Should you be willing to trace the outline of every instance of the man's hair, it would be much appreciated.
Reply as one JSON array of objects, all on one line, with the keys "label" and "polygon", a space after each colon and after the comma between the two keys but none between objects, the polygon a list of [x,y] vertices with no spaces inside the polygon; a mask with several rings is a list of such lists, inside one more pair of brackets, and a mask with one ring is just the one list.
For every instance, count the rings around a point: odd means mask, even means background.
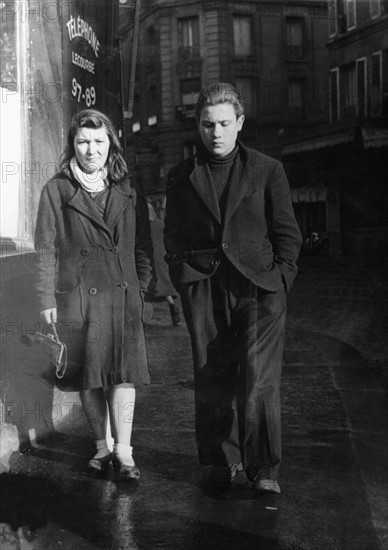
[{"label": "man's hair", "polygon": [[220,82],[211,84],[205,85],[200,90],[195,111],[196,117],[199,122],[201,114],[204,107],[218,105],[218,104],[227,103],[231,104],[234,108],[237,119],[244,113],[244,106],[240,94],[234,86],[228,83]]},{"label": "man's hair", "polygon": [[107,116],[99,111],[92,109],[85,109],[75,114],[72,118],[68,134],[67,143],[64,151],[62,155],[60,165],[62,169],[69,168],[71,159],[75,156],[74,139],[77,133],[80,128],[86,128],[97,129],[104,128],[108,136],[110,143],[107,165],[109,177],[114,181],[118,182],[123,179],[128,172],[127,166],[122,154],[122,149],[112,122]]}]

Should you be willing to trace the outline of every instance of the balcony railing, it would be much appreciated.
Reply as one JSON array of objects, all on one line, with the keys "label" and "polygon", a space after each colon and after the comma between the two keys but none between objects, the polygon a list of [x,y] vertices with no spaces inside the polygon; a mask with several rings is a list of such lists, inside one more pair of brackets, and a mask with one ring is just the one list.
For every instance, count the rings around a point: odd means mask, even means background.
[{"label": "balcony railing", "polygon": [[288,45],[287,48],[287,58],[290,60],[301,60],[305,58],[306,57],[305,48],[302,46],[298,46]]},{"label": "balcony railing", "polygon": [[288,110],[288,115],[290,120],[304,120],[305,118],[305,111],[304,107],[289,107]]},{"label": "balcony railing", "polygon": [[178,55],[179,61],[183,61],[194,60],[200,58],[200,46],[194,45],[196,46],[182,46],[178,48]]}]

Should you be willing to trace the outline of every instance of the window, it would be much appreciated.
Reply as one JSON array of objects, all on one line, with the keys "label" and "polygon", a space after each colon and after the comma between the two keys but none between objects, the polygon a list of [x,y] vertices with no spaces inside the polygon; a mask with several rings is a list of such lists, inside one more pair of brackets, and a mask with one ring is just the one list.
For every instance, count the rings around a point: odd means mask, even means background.
[{"label": "window", "polygon": [[371,79],[370,102],[370,111],[371,117],[381,116],[382,112],[382,51],[372,54],[371,59]]},{"label": "window", "polygon": [[199,78],[194,78],[192,79],[185,79],[181,80],[180,84],[181,94],[181,103],[184,105],[191,105],[196,104],[199,91],[201,86],[201,82]]},{"label": "window", "polygon": [[152,63],[155,61],[156,53],[156,40],[155,27],[151,24],[146,30],[144,34],[144,42],[142,54],[145,63]]},{"label": "window", "polygon": [[369,8],[371,17],[374,18],[380,16],[381,12],[381,9],[380,0],[369,0]]},{"label": "window", "polygon": [[257,91],[255,85],[254,79],[250,78],[236,78],[235,83],[236,88],[240,95],[243,102],[245,115],[248,118],[254,118],[257,113]]},{"label": "window", "polygon": [[234,50],[234,55],[237,57],[248,57],[253,54],[252,33],[252,17],[244,15],[233,15],[233,28]]},{"label": "window", "polygon": [[356,27],[356,0],[346,0],[346,4],[347,26],[347,30],[350,30]]},{"label": "window", "polygon": [[330,70],[329,82],[330,96],[330,121],[335,122],[339,120],[339,71],[338,67]]},{"label": "window", "polygon": [[305,23],[304,19],[300,18],[287,18],[286,26],[287,34],[287,59],[303,59],[305,55]]},{"label": "window", "polygon": [[148,118],[148,126],[152,126],[156,125],[157,121],[157,88],[153,83],[148,86],[147,108]]},{"label": "window", "polygon": [[305,115],[304,104],[304,81],[300,79],[296,79],[288,81],[287,94],[288,108],[288,112],[289,118],[295,120],[299,120],[304,119]]},{"label": "window", "polygon": [[195,142],[184,142],[183,145],[183,158],[186,159],[191,157],[196,153],[197,147]]},{"label": "window", "polygon": [[356,71],[355,64],[353,63],[343,67],[341,70],[341,87],[342,95],[341,116],[345,118],[355,116],[356,112]]},{"label": "window", "polygon": [[367,67],[366,58],[362,58],[357,60],[356,64],[357,72],[357,114],[360,118],[364,118],[366,115],[367,86]]},{"label": "window", "polygon": [[198,17],[186,17],[178,20],[178,32],[179,54],[181,58],[189,58],[199,56],[199,46],[200,42],[199,37],[199,24]]},{"label": "window", "polygon": [[329,0],[328,7],[328,14],[329,36],[332,37],[336,35],[337,35],[338,31],[337,20],[338,15],[337,10],[337,0]]}]

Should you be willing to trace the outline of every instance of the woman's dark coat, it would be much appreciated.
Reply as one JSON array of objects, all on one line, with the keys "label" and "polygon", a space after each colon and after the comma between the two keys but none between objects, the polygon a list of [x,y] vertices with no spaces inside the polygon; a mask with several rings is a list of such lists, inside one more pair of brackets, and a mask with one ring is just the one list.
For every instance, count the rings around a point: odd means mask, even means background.
[{"label": "woman's dark coat", "polygon": [[50,308],[58,307],[58,329],[61,339],[67,343],[69,356],[68,373],[64,380],[63,389],[77,390],[93,388],[126,382],[137,384],[149,383],[149,377],[143,325],[144,305],[144,294],[151,291],[153,284],[153,255],[146,202],[133,188],[128,179],[111,185],[104,220],[91,198],[67,171],[60,173],[47,183],[42,192],[37,220],[35,239],[38,306],[40,311]]}]

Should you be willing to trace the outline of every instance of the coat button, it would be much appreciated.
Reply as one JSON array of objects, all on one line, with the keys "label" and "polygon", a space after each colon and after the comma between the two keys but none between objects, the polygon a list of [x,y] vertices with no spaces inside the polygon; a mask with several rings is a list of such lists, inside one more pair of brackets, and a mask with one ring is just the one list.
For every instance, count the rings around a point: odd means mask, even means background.
[{"label": "coat button", "polygon": [[119,252],[119,248],[116,246],[112,248],[112,252],[115,254],[117,254]]},{"label": "coat button", "polygon": [[210,263],[211,267],[213,267],[213,268],[217,266],[218,265],[218,261],[216,260],[212,260]]},{"label": "coat button", "polygon": [[223,242],[222,245],[223,248],[226,249],[230,246],[229,245],[227,242]]},{"label": "coat button", "polygon": [[89,289],[89,294],[92,295],[96,295],[97,293],[97,289],[93,287]]},{"label": "coat button", "polygon": [[82,250],[81,248],[81,253],[84,257],[85,256],[88,254],[88,250],[87,248],[83,248]]},{"label": "coat button", "polygon": [[128,287],[128,283],[124,281],[125,282],[121,282],[120,285],[120,286],[122,289],[126,289]]}]

